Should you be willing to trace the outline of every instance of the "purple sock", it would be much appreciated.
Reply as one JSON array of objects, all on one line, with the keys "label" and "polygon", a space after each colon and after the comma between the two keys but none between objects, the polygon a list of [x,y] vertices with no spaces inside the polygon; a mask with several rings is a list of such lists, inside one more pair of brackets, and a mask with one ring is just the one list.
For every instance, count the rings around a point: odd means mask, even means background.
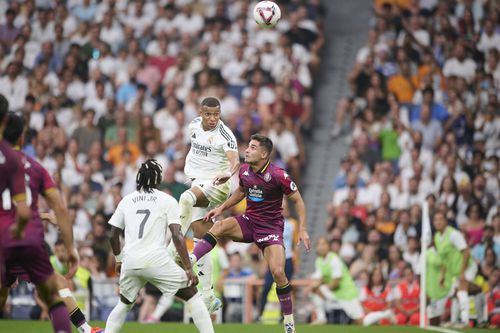
[{"label": "purple sock", "polygon": [[52,322],[52,325],[55,333],[72,333],[71,326],[69,319],[69,315],[67,310],[63,302],[59,302],[52,306],[49,310],[49,315]]},{"label": "purple sock", "polygon": [[276,290],[279,301],[280,302],[281,308],[283,315],[288,315],[293,313],[292,299],[291,292],[291,286],[288,284],[283,287],[276,287]]},{"label": "purple sock", "polygon": [[209,232],[197,243],[193,251],[193,253],[196,258],[196,260],[198,260],[213,249],[217,243],[217,239]]}]

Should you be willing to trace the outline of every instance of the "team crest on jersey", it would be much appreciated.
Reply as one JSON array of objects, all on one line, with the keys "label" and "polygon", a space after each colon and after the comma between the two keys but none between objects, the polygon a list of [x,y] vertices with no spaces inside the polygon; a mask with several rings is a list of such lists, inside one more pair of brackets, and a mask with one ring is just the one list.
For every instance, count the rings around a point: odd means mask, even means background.
[{"label": "team crest on jersey", "polygon": [[264,180],[267,182],[269,182],[271,179],[272,178],[270,173],[269,172],[265,172],[267,173],[264,175]]},{"label": "team crest on jersey", "polygon": [[212,145],[213,143],[214,138],[212,137],[211,136],[208,140],[208,143]]}]

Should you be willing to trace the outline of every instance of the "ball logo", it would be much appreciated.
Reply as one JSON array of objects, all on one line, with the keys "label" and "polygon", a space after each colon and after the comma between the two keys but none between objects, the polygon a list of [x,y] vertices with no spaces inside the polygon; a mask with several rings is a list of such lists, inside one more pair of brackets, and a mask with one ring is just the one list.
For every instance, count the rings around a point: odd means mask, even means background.
[{"label": "ball logo", "polygon": [[270,173],[268,171],[264,176],[264,180],[267,182],[269,182],[271,179],[272,178]]}]

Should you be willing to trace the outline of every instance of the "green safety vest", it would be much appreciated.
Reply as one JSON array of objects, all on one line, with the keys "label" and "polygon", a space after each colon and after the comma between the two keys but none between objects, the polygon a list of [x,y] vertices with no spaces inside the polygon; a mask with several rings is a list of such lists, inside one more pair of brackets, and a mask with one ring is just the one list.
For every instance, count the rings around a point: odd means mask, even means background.
[{"label": "green safety vest", "polygon": [[[452,279],[457,278],[460,274],[463,263],[463,253],[450,243],[450,236],[454,229],[454,228],[448,226],[440,238],[439,232],[435,234],[434,241],[437,252],[442,262],[446,269],[446,274]],[[473,264],[472,256],[469,260],[469,265]]]},{"label": "green safety vest", "polygon": [[50,262],[54,270],[55,271],[60,274],[62,275],[66,275],[68,272],[68,268],[67,264],[62,263],[55,255],[51,255],[53,256],[50,256]]},{"label": "green safety vest", "polygon": [[445,276],[445,282],[444,287],[441,287],[439,282],[441,274],[441,268],[443,263],[435,248],[434,247],[427,250],[426,261],[426,291],[427,295],[432,301],[440,299],[444,297],[448,294],[451,287],[452,282],[450,277],[447,273]]},{"label": "green safety vest", "polygon": [[321,273],[321,279],[323,283],[327,283],[331,282],[332,278],[332,274],[331,263],[333,259],[338,258],[342,265],[342,275],[339,287],[333,291],[335,297],[340,300],[350,300],[358,298],[358,291],[356,286],[351,276],[347,267],[341,258],[336,254],[332,252],[329,252],[326,257],[318,257],[316,260],[316,264],[319,269]]}]

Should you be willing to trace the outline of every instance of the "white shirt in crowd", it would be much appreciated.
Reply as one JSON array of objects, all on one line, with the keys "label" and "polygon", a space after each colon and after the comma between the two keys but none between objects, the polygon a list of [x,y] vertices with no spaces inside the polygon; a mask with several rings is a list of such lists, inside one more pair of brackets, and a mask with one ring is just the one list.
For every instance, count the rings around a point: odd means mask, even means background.
[{"label": "white shirt in crowd", "polygon": [[462,63],[456,58],[451,58],[445,62],[443,70],[443,74],[447,77],[452,76],[456,76],[464,78],[469,82],[474,78],[476,69],[476,63],[471,59],[465,59]]}]

